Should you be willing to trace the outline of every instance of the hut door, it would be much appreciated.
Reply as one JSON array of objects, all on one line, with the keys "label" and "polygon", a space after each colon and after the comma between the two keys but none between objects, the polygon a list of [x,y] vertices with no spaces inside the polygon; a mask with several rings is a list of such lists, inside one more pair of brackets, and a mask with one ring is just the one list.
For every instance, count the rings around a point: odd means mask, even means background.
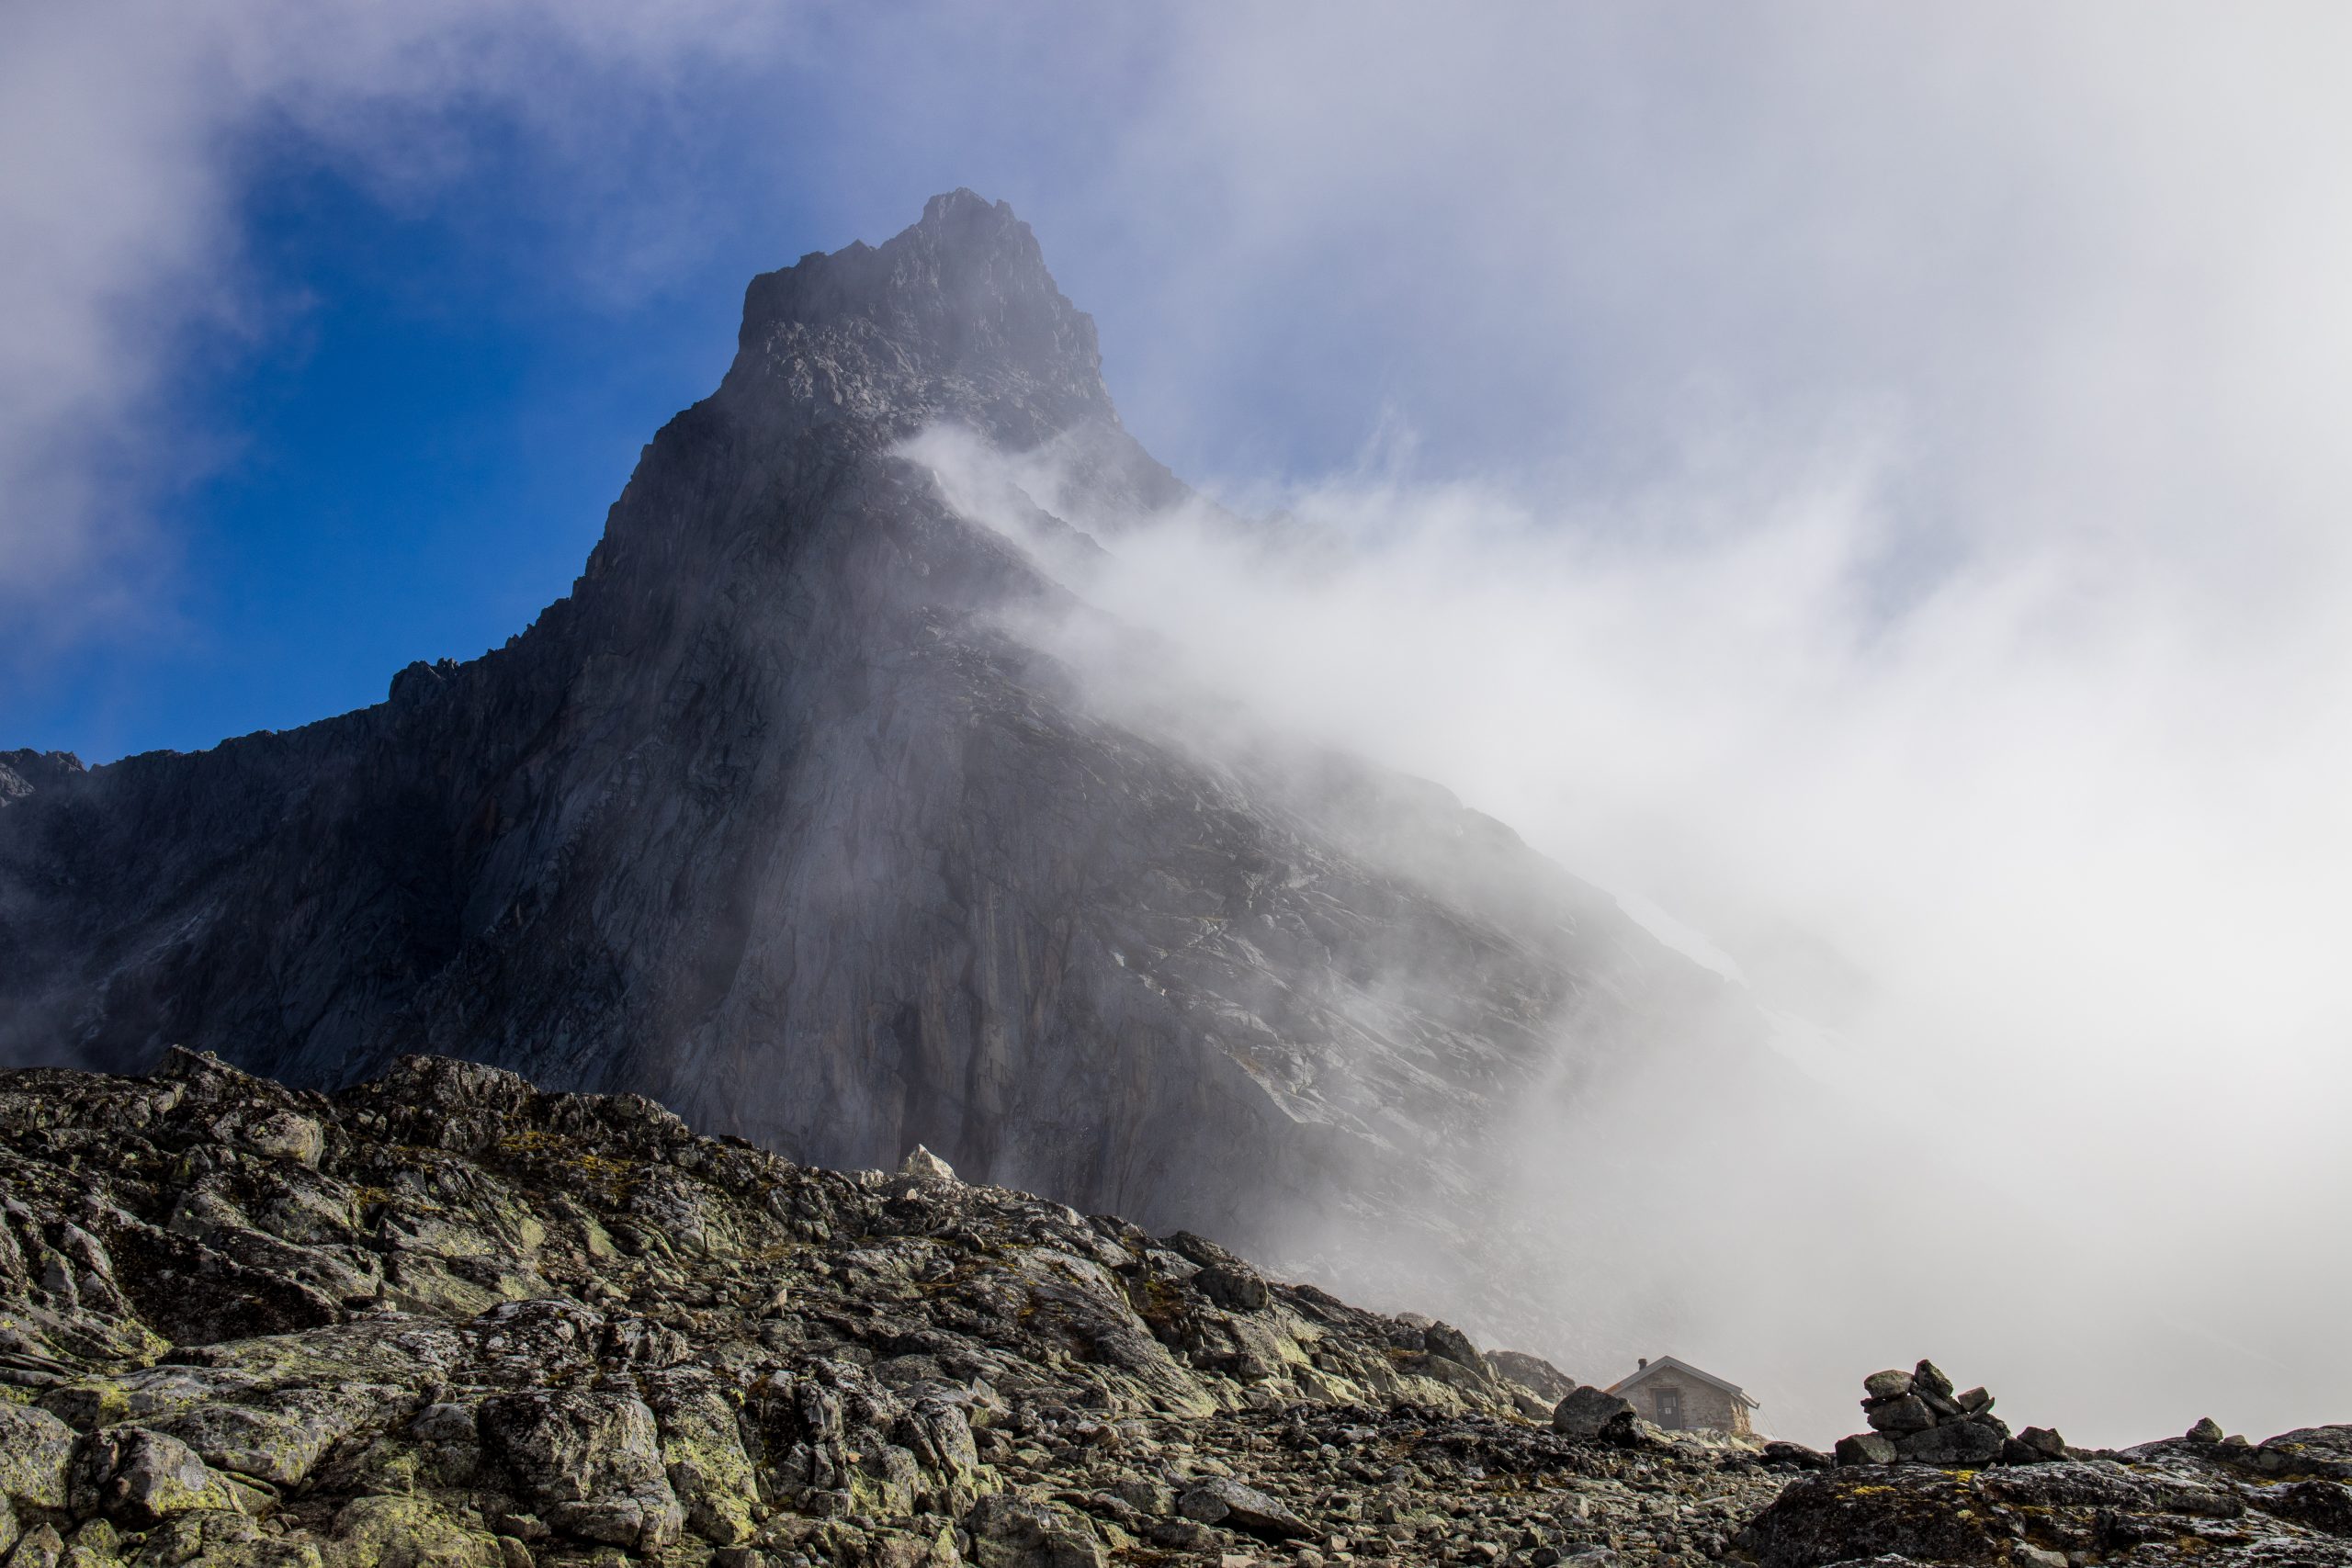
[{"label": "hut door", "polygon": [[1656,1393],[1658,1426],[1669,1429],[1680,1429],[1682,1423],[1681,1391],[1674,1388],[1659,1388]]}]

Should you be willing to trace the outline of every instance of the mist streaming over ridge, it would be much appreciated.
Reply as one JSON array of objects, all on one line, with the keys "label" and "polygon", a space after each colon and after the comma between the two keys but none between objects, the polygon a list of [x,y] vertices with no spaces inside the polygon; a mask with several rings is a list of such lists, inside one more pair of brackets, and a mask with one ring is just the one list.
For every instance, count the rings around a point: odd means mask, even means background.
[{"label": "mist streaming over ridge", "polygon": [[[950,431],[915,444],[956,503],[1022,537],[1025,495],[1102,541],[1058,568],[1101,617],[1022,621],[1124,711],[1182,715],[1170,693],[1188,687],[1297,742],[1325,742],[1446,784],[1620,897],[1676,942],[1737,979],[1777,1021],[1781,1051],[1820,1090],[1640,1072],[1573,1109],[1534,1100],[1495,1158],[1500,1197],[1566,1325],[1619,1359],[1661,1348],[1741,1370],[1791,1430],[1817,1438],[1839,1419],[1838,1367],[1898,1359],[1925,1338],[2119,1440],[2192,1405],[2232,1405],[2249,1427],[2312,1418],[2344,1384],[2324,1325],[2352,1280],[2304,1237],[2324,1229],[2345,1175],[2333,1124],[2347,1015],[2324,955],[2352,932],[2314,866],[2343,863],[2352,842],[2340,794],[2349,650],[2338,627],[2279,623],[2251,641],[2175,562],[2120,576],[2095,530],[1886,581],[1895,527],[1870,455],[1733,491],[1706,472],[1628,495],[1526,497],[1373,466],[1323,486],[1249,495],[1235,510],[1278,512],[1263,527],[1204,505],[1146,519],[1094,516],[1046,462],[1004,460]],[[1145,629],[1180,673],[1137,694],[1099,646],[1112,624]],[[2228,1236],[2226,1267],[2199,1266],[2199,1238]],[[2304,653],[2292,674],[2265,681],[2284,646]]]}]

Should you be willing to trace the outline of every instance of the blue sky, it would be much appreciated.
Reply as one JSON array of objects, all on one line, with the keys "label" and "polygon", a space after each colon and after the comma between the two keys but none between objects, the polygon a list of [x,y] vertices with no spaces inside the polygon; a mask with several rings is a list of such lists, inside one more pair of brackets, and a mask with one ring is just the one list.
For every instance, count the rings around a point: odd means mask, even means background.
[{"label": "blue sky", "polygon": [[492,174],[419,210],[396,211],[332,170],[288,162],[252,193],[246,220],[254,288],[282,305],[259,336],[215,339],[187,356],[166,394],[208,445],[203,474],[157,497],[157,518],[183,555],[158,620],[67,649],[8,705],[15,733],[105,757],[125,749],[203,747],[225,736],[302,722],[379,699],[390,671],[414,658],[472,657],[522,626],[570,584],[650,430],[714,381],[729,348],[729,292],[715,277],[684,279],[622,310],[533,287],[526,238],[504,214],[513,176]]},{"label": "blue sky", "polygon": [[[252,105],[226,117],[222,218],[209,283],[233,292],[230,310],[165,321],[146,372],[156,383],[119,438],[154,462],[130,494],[147,561],[136,608],[26,646],[0,694],[4,743],[74,750],[93,761],[147,748],[197,749],[252,729],[287,727],[380,699],[390,673],[413,658],[472,657],[517,630],[570,585],[643,444],[668,417],[714,387],[731,353],[742,287],[753,273],[858,237],[878,240],[911,218],[935,178],[903,174],[862,202],[807,164],[840,156],[840,129],[760,107],[761,87],[820,85],[786,61],[751,75],[704,59],[699,84],[724,96],[724,117],[683,116],[621,75],[653,132],[616,166],[592,173],[506,103],[426,93],[363,146]],[[650,184],[666,184],[653,215],[691,232],[653,244],[575,206],[627,202]],[[393,144],[411,135],[427,143],[414,162]],[[859,206],[886,216],[859,226]]]}]

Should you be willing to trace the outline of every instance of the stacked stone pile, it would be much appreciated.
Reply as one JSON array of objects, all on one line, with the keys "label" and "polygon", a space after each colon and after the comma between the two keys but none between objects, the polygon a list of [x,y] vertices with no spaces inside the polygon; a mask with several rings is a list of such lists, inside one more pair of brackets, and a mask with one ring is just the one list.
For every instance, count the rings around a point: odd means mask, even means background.
[{"label": "stacked stone pile", "polygon": [[2033,1426],[2013,1435],[2005,1421],[1993,1414],[1994,1397],[1982,1386],[1956,1393],[1952,1380],[1930,1360],[1921,1359],[1912,1371],[1883,1371],[1865,1378],[1861,1405],[1871,1430],[1839,1439],[1835,1455],[1840,1465],[1917,1463],[1961,1466],[2041,1462],[2067,1458],[2067,1447],[2057,1432]]}]

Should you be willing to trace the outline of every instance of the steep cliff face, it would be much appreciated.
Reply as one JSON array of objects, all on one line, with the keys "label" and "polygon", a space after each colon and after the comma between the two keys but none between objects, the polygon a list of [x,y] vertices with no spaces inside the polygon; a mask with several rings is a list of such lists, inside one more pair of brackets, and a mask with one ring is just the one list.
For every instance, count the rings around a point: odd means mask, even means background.
[{"label": "steep cliff face", "polygon": [[1007,209],[959,190],[888,243],[811,257],[751,285],[738,359],[715,395],[674,418],[647,449],[572,594],[484,658],[402,671],[384,704],[298,729],[83,770],[70,760],[11,753],[0,781],[0,1061],[143,1068],[177,1043],[311,1087],[354,1083],[413,1050],[482,1058],[563,1089],[649,1093],[705,1125],[831,1165],[878,1166],[925,1142],[970,1175],[1258,1247],[1281,1215],[1383,1213],[1476,1186],[1481,1130],[1541,1094],[1566,1104],[1613,1059],[1719,1037],[1724,989],[1496,825],[1432,788],[1273,741],[1218,754],[1098,706],[1076,674],[1009,634],[1008,607],[1056,608],[1067,596],[1016,545],[958,513],[900,444],[944,422],[1006,451],[1050,451],[1105,519],[1171,503],[1184,490],[1123,430],[1102,382],[1092,323],[1057,290],[1029,230]]}]

